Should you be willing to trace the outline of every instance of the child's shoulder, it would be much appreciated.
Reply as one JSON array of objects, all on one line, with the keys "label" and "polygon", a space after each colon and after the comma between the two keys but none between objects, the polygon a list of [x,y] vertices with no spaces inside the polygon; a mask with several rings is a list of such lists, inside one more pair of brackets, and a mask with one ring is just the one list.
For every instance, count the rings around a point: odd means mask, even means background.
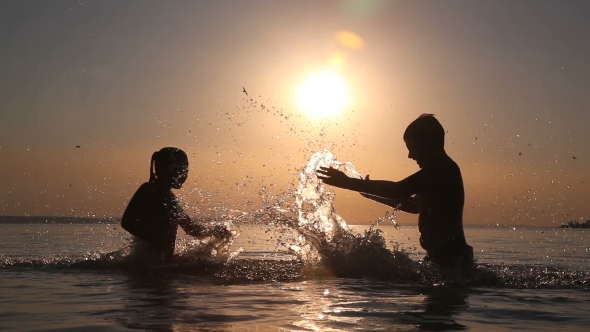
[{"label": "child's shoulder", "polygon": [[460,168],[458,164],[450,157],[448,157],[448,161],[451,167],[459,169]]},{"label": "child's shoulder", "polygon": [[458,164],[450,157],[445,155],[444,157],[440,158],[434,163],[422,170],[426,176],[430,177],[439,178],[445,178],[452,177],[456,174],[460,174],[460,168]]},{"label": "child's shoulder", "polygon": [[457,168],[459,167],[457,163],[449,156],[445,154],[434,159],[433,162],[427,164],[426,169],[431,170],[436,170],[448,168]]},{"label": "child's shoulder", "polygon": [[151,182],[145,182],[137,189],[140,190],[148,190],[148,189],[150,190],[154,188],[154,184]]},{"label": "child's shoulder", "polygon": [[153,183],[149,182],[145,182],[137,189],[136,194],[143,195],[149,195],[155,193],[155,187]]}]

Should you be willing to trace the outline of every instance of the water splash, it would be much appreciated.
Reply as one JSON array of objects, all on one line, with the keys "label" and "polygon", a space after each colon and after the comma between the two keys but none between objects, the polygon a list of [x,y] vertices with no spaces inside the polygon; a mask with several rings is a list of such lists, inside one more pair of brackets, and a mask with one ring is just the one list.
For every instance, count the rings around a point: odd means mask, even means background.
[{"label": "water splash", "polygon": [[[324,149],[312,155],[308,163],[299,175],[299,184],[296,190],[295,202],[297,211],[297,224],[293,225],[301,235],[298,243],[288,246],[293,250],[305,261],[318,261],[321,257],[318,252],[325,244],[330,243],[335,239],[340,238],[348,228],[347,224],[336,212],[333,203],[334,195],[320,180],[316,174],[316,170],[320,167],[331,167],[338,168],[344,164],[337,161],[334,155],[328,150]],[[354,167],[348,167],[348,170],[354,171]]]},{"label": "water splash", "polygon": [[314,154],[299,175],[299,183],[294,191],[276,195],[265,192],[265,208],[252,212],[223,210],[222,219],[233,224],[246,225],[266,225],[268,234],[277,233],[277,251],[288,250],[293,256],[284,255],[277,259],[243,257],[241,248],[230,250],[231,241],[217,241],[213,239],[181,239],[177,244],[177,257],[172,263],[146,264],[132,257],[135,249],[129,244],[116,251],[107,253],[91,253],[76,257],[58,255],[33,259],[29,258],[0,256],[0,268],[27,268],[66,271],[76,268],[97,271],[143,271],[147,268],[160,273],[166,273],[216,276],[227,281],[248,282],[254,280],[289,280],[328,276],[384,279],[399,282],[438,285],[446,283],[458,283],[470,285],[502,286],[530,288],[548,287],[569,288],[589,288],[590,271],[582,269],[566,269],[547,266],[503,265],[480,264],[467,274],[455,275],[430,264],[411,260],[406,252],[400,247],[387,248],[382,231],[378,229],[379,221],[390,220],[396,226],[397,207],[391,214],[387,214],[362,234],[354,233],[334,208],[334,193],[318,179],[315,172],[321,166],[342,168],[350,177],[361,177],[352,164],[340,162],[330,151],[324,149]]},{"label": "water splash", "polygon": [[299,183],[296,192],[297,223],[288,226],[293,227],[299,235],[295,242],[288,246],[304,263],[308,267],[307,274],[334,275],[352,277],[398,277],[410,275],[415,275],[416,265],[404,251],[388,250],[381,230],[372,227],[363,234],[358,234],[351,230],[345,221],[336,211],[334,204],[334,193],[317,177],[316,172],[319,167],[330,167],[342,169],[348,176],[356,178],[363,178],[350,162],[339,162],[333,153],[326,149],[322,149],[311,156],[310,160],[299,175]]},{"label": "water splash", "polygon": [[[362,178],[351,163],[345,163],[338,161],[334,154],[324,149],[313,154],[308,163],[299,175],[300,182],[296,192],[296,203],[297,221],[289,225],[300,235],[290,247],[308,269],[304,269],[303,274],[308,276],[326,275],[344,277],[366,277],[391,280],[418,282],[433,285],[448,283],[457,283],[473,285],[489,285],[525,287],[574,287],[587,286],[590,271],[583,270],[579,271],[547,268],[542,269],[525,266],[502,266],[481,264],[470,271],[454,271],[442,270],[429,263],[412,261],[405,249],[395,246],[390,249],[386,247],[385,241],[377,222],[362,234],[357,234],[350,229],[342,217],[338,215],[334,206],[334,193],[317,178],[316,171],[319,167],[329,167],[340,168],[351,177]],[[388,219],[398,229],[396,219],[399,205],[390,213],[386,213],[384,219]]]},{"label": "water splash", "polygon": [[390,214],[388,210],[387,212],[386,210],[385,215],[386,216],[378,218],[372,226],[379,226],[380,223],[386,220],[389,220],[398,231],[400,228],[396,220],[397,216],[397,212],[398,212],[401,206],[401,204],[397,204],[394,208],[394,210]]}]

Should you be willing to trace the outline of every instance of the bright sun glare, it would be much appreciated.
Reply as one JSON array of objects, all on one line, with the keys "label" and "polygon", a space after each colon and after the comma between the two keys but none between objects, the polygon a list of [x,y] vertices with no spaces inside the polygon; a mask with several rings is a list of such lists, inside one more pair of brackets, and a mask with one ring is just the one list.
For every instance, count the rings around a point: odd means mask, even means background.
[{"label": "bright sun glare", "polygon": [[348,88],[344,80],[334,72],[330,71],[322,71],[310,74],[301,84],[296,91],[296,97],[300,107],[314,117],[323,118],[333,116],[347,107],[350,101],[350,96]]}]

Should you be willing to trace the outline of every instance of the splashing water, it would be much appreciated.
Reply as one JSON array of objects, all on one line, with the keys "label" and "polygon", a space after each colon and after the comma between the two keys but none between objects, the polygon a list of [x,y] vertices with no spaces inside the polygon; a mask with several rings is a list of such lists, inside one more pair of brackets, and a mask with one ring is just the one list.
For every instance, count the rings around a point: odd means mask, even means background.
[{"label": "splashing water", "polygon": [[401,204],[397,204],[391,214],[387,210],[384,217],[377,218],[379,219],[371,226],[379,226],[380,223],[386,219],[392,222],[393,226],[398,230],[400,229],[399,226],[396,221],[397,216],[397,212],[398,212],[401,206]]},{"label": "splashing water", "polygon": [[[269,196],[263,209],[250,213],[233,210],[223,210],[221,216],[225,222],[245,225],[252,224],[268,226],[267,232],[278,234],[277,241],[280,247],[297,257],[288,259],[247,258],[242,248],[233,251],[229,250],[233,240],[219,241],[212,239],[180,239],[177,244],[177,258],[171,263],[146,266],[159,272],[214,275],[227,280],[290,280],[307,277],[327,276],[371,278],[430,284],[448,283],[457,281],[441,274],[436,267],[411,260],[405,251],[394,245],[392,249],[388,249],[382,231],[376,228],[381,221],[390,220],[396,227],[397,206],[391,214],[387,213],[362,234],[353,232],[342,217],[335,211],[333,192],[317,178],[316,171],[320,166],[340,168],[351,177],[362,178],[351,163],[338,161],[334,154],[325,149],[314,153],[299,175],[299,182],[294,191],[274,196]],[[588,287],[590,271],[582,269],[567,269],[545,266],[506,265],[479,264],[467,278],[458,281],[472,285],[532,287]],[[90,253],[81,257],[51,256],[34,259],[0,256],[0,268],[45,268],[66,269],[77,268],[97,270],[133,270],[142,263],[137,264],[134,255],[136,248],[128,244],[116,251],[107,253]]]},{"label": "splashing water", "polygon": [[[299,176],[300,181],[296,191],[296,196],[295,201],[298,217],[296,227],[297,231],[303,235],[298,246],[297,244],[289,246],[307,261],[317,260],[320,258],[316,253],[325,243],[330,243],[335,239],[339,238],[348,228],[347,224],[336,212],[333,203],[334,195],[318,178],[315,171],[320,167],[331,167],[338,168],[344,164],[337,161],[334,155],[328,150],[324,149],[314,154]],[[354,175],[358,174],[351,164],[345,164],[345,170]]]},{"label": "splashing water", "polygon": [[314,154],[299,176],[300,181],[296,193],[297,222],[291,225],[299,234],[296,242],[288,246],[307,266],[313,266],[321,268],[316,273],[344,276],[365,276],[392,277],[400,273],[413,274],[415,264],[405,252],[388,250],[381,230],[372,227],[363,234],[358,234],[352,231],[341,216],[337,214],[334,204],[334,193],[316,176],[316,170],[320,167],[342,168],[348,176],[356,178],[363,178],[350,162],[341,162],[326,148]]},{"label": "splashing water", "polygon": [[258,260],[239,257],[243,248],[231,252],[230,247],[233,240],[219,241],[212,239],[180,239],[177,243],[177,255],[172,263],[155,260],[140,244],[131,242],[114,252],[88,255],[84,257],[71,260],[56,259],[51,262],[42,262],[43,266],[65,267],[131,269],[154,268],[170,272],[201,273],[205,271],[227,278],[258,279],[287,279],[302,275],[332,275],[356,277],[371,277],[390,278],[402,274],[416,274],[415,264],[404,252],[387,250],[381,230],[372,227],[363,234],[354,233],[336,212],[333,192],[317,178],[316,171],[320,166],[341,168],[351,177],[362,178],[351,163],[338,161],[330,151],[324,149],[314,154],[299,175],[299,183],[294,193],[286,195],[295,201],[293,205],[286,207],[282,205],[286,198],[277,196],[268,200],[265,208],[254,213],[223,213],[225,221],[260,222],[270,225],[281,225],[281,233],[291,232],[294,236],[289,237],[282,233],[279,237],[280,244],[296,256],[296,260]]},{"label": "splashing water", "polygon": [[[297,220],[289,225],[300,235],[290,247],[308,269],[302,273],[309,275],[326,275],[344,277],[366,277],[392,280],[414,281],[434,285],[446,283],[466,283],[474,285],[512,285],[528,287],[558,285],[572,287],[586,284],[585,277],[589,275],[590,271],[572,271],[531,268],[522,266],[500,266],[480,265],[467,274],[462,273],[456,274],[451,271],[442,271],[432,264],[413,261],[405,250],[395,246],[391,249],[386,248],[385,241],[381,230],[376,228],[377,222],[362,234],[356,234],[347,225],[343,218],[338,215],[333,203],[334,195],[317,177],[316,170],[321,166],[339,168],[343,166],[345,174],[352,177],[362,178],[351,163],[338,161],[330,151],[323,149],[313,155],[299,176],[300,181],[296,193]],[[386,213],[384,219],[389,219],[398,230],[396,219],[399,205],[390,213]],[[310,271],[309,266],[316,267]]]}]

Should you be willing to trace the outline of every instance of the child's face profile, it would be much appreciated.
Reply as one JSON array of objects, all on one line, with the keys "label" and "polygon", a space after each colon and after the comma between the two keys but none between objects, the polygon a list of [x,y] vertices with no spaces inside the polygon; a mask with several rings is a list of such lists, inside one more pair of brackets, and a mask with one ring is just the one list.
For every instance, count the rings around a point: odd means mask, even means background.
[{"label": "child's face profile", "polygon": [[405,143],[407,148],[409,152],[408,154],[408,158],[411,159],[415,160],[417,162],[418,166],[422,167],[421,163],[424,161],[425,157],[423,151],[417,147],[417,146],[413,140],[409,139],[404,141],[406,142]]},{"label": "child's face profile", "polygon": [[188,163],[176,164],[170,165],[166,167],[158,173],[163,173],[158,175],[159,179],[167,184],[172,188],[176,189],[180,189],[186,180],[188,176]]},{"label": "child's face profile", "polygon": [[405,142],[409,152],[408,154],[408,158],[415,160],[420,168],[423,168],[428,162],[442,153],[444,153],[444,149],[440,148],[432,148],[433,144],[428,142],[421,141],[417,141],[412,139],[406,139]]}]

